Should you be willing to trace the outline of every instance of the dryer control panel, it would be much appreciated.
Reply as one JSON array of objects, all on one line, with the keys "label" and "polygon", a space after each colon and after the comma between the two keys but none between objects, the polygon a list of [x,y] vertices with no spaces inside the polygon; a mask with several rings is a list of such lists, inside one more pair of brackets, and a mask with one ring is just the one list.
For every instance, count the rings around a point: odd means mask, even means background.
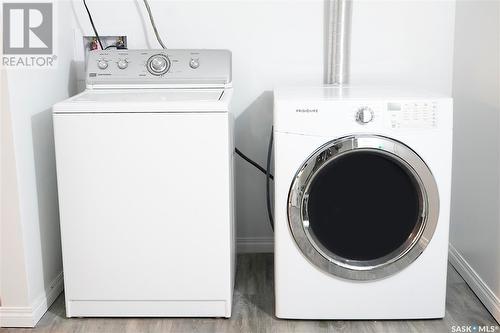
[{"label": "dryer control panel", "polygon": [[274,93],[274,113],[273,118],[275,131],[308,135],[331,136],[338,136],[355,133],[366,133],[393,134],[397,132],[405,133],[422,131],[428,133],[451,130],[453,126],[453,100],[448,96],[434,93],[422,92],[395,87],[332,86],[312,87],[287,87],[276,89]]},{"label": "dryer control panel", "polygon": [[421,129],[436,128],[437,124],[437,102],[430,100],[421,101],[420,99],[413,101],[396,101],[380,102],[368,104],[361,104],[354,108],[354,119],[359,125],[378,126],[383,126],[395,129]]},{"label": "dryer control panel", "polygon": [[189,87],[228,87],[231,83],[231,52],[227,50],[193,50],[189,49],[132,50],[112,50],[97,50],[91,52],[88,59],[86,76],[87,88],[92,89],[107,88],[148,87],[171,85]]},{"label": "dryer control panel", "polygon": [[387,103],[387,124],[392,128],[435,128],[437,124],[437,102],[433,101],[406,101],[404,102],[391,102]]}]

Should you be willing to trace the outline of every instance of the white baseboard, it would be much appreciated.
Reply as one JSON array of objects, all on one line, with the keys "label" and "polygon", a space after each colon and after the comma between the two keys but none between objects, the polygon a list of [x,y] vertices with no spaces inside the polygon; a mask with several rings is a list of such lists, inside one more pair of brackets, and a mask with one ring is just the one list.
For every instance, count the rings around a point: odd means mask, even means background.
[{"label": "white baseboard", "polygon": [[237,237],[237,253],[270,253],[274,252],[274,237]]},{"label": "white baseboard", "polygon": [[481,278],[478,274],[469,264],[456,248],[451,244],[449,244],[449,261],[466,282],[473,291],[492,315],[499,324],[500,322],[500,299]]},{"label": "white baseboard", "polygon": [[50,284],[46,290],[38,297],[35,300],[30,307],[0,307],[0,327],[35,327],[38,322],[63,290],[63,274],[61,271]]}]

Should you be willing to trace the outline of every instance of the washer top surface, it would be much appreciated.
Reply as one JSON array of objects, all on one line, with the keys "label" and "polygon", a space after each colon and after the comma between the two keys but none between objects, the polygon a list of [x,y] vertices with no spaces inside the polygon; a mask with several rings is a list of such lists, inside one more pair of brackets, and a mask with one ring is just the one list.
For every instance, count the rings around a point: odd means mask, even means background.
[{"label": "washer top surface", "polygon": [[117,103],[156,103],[154,102],[169,103],[184,102],[188,101],[193,102],[218,102],[222,97],[224,93],[224,89],[138,89],[134,89],[132,90],[90,90],[83,94],[77,96],[72,100],[75,102],[82,102]]},{"label": "washer top surface", "polygon": [[202,113],[211,113],[228,112],[230,99],[232,94],[232,89],[201,89],[88,89],[80,94],[57,104],[53,108],[53,114],[84,113],[177,113],[183,112]]}]

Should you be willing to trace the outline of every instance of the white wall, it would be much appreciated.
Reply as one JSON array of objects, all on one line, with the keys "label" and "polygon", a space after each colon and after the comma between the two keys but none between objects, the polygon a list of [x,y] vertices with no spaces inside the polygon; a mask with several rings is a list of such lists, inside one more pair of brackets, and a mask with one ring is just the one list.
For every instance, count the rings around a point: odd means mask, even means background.
[{"label": "white wall", "polygon": [[[55,103],[74,93],[75,81],[71,69],[73,54],[72,44],[73,38],[70,27],[73,25],[69,2],[59,2],[55,8],[55,54],[59,57],[57,67],[49,69],[2,69],[2,166],[7,166],[2,173],[2,206],[10,210],[8,214],[2,210],[2,242],[0,284],[1,300],[0,317],[1,325],[32,326],[46,310],[47,306],[62,290],[62,270],[54,155],[51,106]],[[13,273],[16,273],[18,282],[13,281]]]},{"label": "white wall", "polygon": [[[283,0],[187,1],[158,1],[150,1],[160,33],[169,48],[227,48],[233,52],[233,64],[235,93],[233,106],[236,117],[236,145],[246,154],[264,166],[268,139],[272,122],[272,91],[275,86],[299,84],[314,85],[323,83],[324,46],[324,0],[288,1]],[[451,94],[454,11],[454,1],[398,1],[356,0],[353,7],[352,52],[352,83],[357,84],[403,84]],[[240,250],[272,250],[272,233],[268,225],[265,207],[265,180],[262,174],[237,157],[236,172],[237,222]],[[143,5],[140,0],[108,1],[88,1],[100,35],[128,35],[129,48],[158,48]],[[81,1],[73,1],[77,21],[77,43],[81,43],[79,34],[93,35]],[[82,61],[81,53],[77,60]]]},{"label": "white wall", "polygon": [[499,163],[500,61],[500,1],[466,1],[460,0],[457,4],[453,94],[455,102],[454,141],[454,160],[452,202],[452,214],[450,258],[453,264],[496,318],[500,322],[500,230]]},{"label": "white wall", "polygon": [[402,85],[447,94],[451,94],[455,7],[455,1],[437,0],[412,1],[404,0],[387,1],[369,0],[354,0],[353,13],[351,69],[353,84],[375,84]]}]

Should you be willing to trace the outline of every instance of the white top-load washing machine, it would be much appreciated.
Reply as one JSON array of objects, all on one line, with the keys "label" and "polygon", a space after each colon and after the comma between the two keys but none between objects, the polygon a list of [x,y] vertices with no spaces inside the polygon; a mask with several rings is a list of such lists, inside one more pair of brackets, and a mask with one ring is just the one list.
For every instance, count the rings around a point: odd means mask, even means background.
[{"label": "white top-load washing machine", "polygon": [[233,202],[233,118],[229,110],[231,95],[231,53],[223,50],[107,50],[91,52],[88,63],[86,91],[54,106],[53,112],[67,316],[197,316],[230,317],[235,269]]},{"label": "white top-load washing machine", "polygon": [[318,87],[314,88],[293,88],[277,90],[275,94],[274,126],[275,146],[275,266],[276,316],[283,318],[326,319],[399,319],[444,317],[445,307],[452,152],[452,100],[446,97],[396,89],[349,87]]}]

